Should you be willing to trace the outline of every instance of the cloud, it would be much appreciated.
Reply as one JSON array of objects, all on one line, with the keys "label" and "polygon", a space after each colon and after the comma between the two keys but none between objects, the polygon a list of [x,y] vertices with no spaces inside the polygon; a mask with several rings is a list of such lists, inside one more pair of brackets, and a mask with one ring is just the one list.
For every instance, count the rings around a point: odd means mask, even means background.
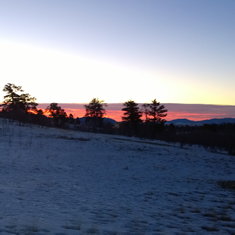
[{"label": "cloud", "polygon": [[[216,118],[235,118],[235,106],[223,105],[215,105],[193,104],[183,104],[165,103],[164,105],[168,111],[167,120],[179,119],[186,118],[192,120],[202,120]],[[76,117],[80,117],[84,116],[85,112],[84,104],[72,103],[58,103],[64,109],[65,109],[68,114],[71,113]],[[107,112],[106,116],[114,119],[121,122],[121,117],[123,114],[122,109],[124,104],[120,103],[108,103],[108,106],[106,108]],[[39,108],[45,109],[50,103],[42,103],[44,104],[39,104]]]}]

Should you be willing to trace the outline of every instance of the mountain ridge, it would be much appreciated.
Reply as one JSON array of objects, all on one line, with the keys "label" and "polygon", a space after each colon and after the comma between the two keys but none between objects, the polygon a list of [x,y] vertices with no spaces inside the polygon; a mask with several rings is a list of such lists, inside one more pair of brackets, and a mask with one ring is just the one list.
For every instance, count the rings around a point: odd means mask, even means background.
[{"label": "mountain ridge", "polygon": [[169,121],[166,122],[166,124],[171,124],[171,123],[175,125],[196,125],[213,124],[220,124],[231,123],[235,123],[235,118],[212,118],[214,119],[209,119],[197,121],[195,121],[187,119],[176,119]]}]

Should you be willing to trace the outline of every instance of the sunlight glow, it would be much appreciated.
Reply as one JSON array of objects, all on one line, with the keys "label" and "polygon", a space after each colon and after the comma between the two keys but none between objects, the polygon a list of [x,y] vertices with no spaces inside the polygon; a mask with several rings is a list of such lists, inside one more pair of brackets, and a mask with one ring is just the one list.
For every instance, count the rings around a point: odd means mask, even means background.
[{"label": "sunlight glow", "polygon": [[5,79],[0,80],[0,97],[4,96],[2,89],[6,83],[3,80],[21,87],[32,96],[37,98],[37,102],[42,103],[49,103],[53,102],[62,103],[88,103],[94,97],[99,98],[108,103],[115,103],[124,102],[131,99],[139,103],[150,102],[155,98],[162,103],[191,103],[214,104],[229,104],[233,105],[235,103],[233,89],[233,85],[229,88],[217,87],[204,78],[205,82],[202,84],[197,81],[197,76],[178,69],[170,71],[165,68],[159,68],[155,71],[145,70],[138,68],[124,66],[123,64],[117,64],[92,58],[88,58],[84,55],[78,56],[67,53],[49,49],[35,47],[0,41],[0,65],[1,63],[0,77]]},{"label": "sunlight glow", "polygon": [[[139,101],[149,102],[152,99],[154,99],[156,94],[163,99],[164,82],[158,84],[158,86],[148,86],[148,79],[155,80],[154,75],[146,72],[132,69],[128,69],[123,67],[86,58],[44,49],[21,45],[0,42],[0,59],[1,67],[0,76],[12,83],[22,86],[24,90],[37,98],[37,102],[75,102],[84,103],[88,102],[94,97],[98,97],[108,102],[123,102],[129,99],[134,99],[138,102]],[[0,84],[2,87],[6,84]]]}]

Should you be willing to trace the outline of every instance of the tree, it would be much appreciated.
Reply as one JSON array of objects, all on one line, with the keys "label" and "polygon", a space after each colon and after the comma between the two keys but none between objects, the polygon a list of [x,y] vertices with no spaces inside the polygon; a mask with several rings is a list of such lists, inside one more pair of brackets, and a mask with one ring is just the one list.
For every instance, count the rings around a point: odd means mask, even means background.
[{"label": "tree", "polygon": [[158,103],[156,99],[155,99],[151,101],[153,103],[149,104],[149,110],[148,115],[150,116],[149,120],[154,123],[163,123],[167,121],[163,118],[167,116],[167,109],[165,109],[164,105],[161,105],[159,101]]},{"label": "tree", "polygon": [[48,112],[50,117],[52,117],[54,119],[59,117],[59,113],[61,109],[61,107],[57,105],[59,104],[57,103],[52,103],[46,108],[46,112]]},{"label": "tree", "polygon": [[21,93],[25,91],[23,91],[21,86],[17,86],[13,84],[9,83],[4,86],[4,87],[3,91],[7,93],[4,97],[4,101],[2,105],[0,105],[1,108],[2,106],[2,111],[6,117],[13,119],[19,120],[21,122],[25,122],[33,120],[30,118],[33,116],[28,114],[30,113],[32,114],[36,112],[37,108],[36,98],[35,97],[31,97],[28,93]]},{"label": "tree", "polygon": [[105,108],[104,110],[104,106],[107,106],[107,104],[105,104],[103,100],[99,100],[98,98],[93,98],[88,105],[84,105],[84,106],[86,110],[85,118],[86,117],[99,118],[103,118],[103,117],[106,113]]},{"label": "tree", "polygon": [[142,122],[141,118],[142,116],[142,112],[140,111],[139,110],[138,104],[133,101],[134,100],[130,100],[126,102],[122,105],[126,106],[121,110],[124,111],[124,116],[122,118],[123,121],[133,123],[133,124],[136,123],[140,123]]},{"label": "tree", "polygon": [[43,115],[44,113],[42,109],[37,109],[35,112],[30,114],[31,120],[32,122],[36,124],[45,126],[50,125],[50,121],[47,117]]},{"label": "tree", "polygon": [[75,120],[74,119],[73,114],[69,114],[69,118],[68,116],[69,122],[70,124],[74,124]]},{"label": "tree", "polygon": [[78,116],[75,121],[76,126],[77,125],[80,125],[80,120]]},{"label": "tree", "polygon": [[145,122],[149,121],[148,114],[149,116],[149,105],[151,104],[145,103],[142,105],[143,109],[142,113],[146,114],[145,115]]},{"label": "tree", "polygon": [[37,114],[38,116],[42,116],[43,114],[43,113],[42,109],[38,109],[40,110],[37,110]]},{"label": "tree", "polygon": [[67,120],[67,114],[64,109],[61,109],[59,113],[59,126],[61,127],[65,127]]},{"label": "tree", "polygon": [[37,105],[39,104],[35,103],[36,99],[35,97],[31,97],[27,92],[26,94],[22,94],[20,97],[20,99],[19,106],[22,111],[26,112],[31,111],[35,112],[37,109]]},{"label": "tree", "polygon": [[48,112],[50,117],[52,117],[55,125],[63,127],[65,124],[67,116],[67,114],[59,105],[58,107],[58,103],[52,103],[47,107],[46,112]]},{"label": "tree", "polygon": [[125,134],[130,135],[134,135],[132,134],[138,135],[139,125],[142,121],[141,119],[142,115],[142,112],[140,111],[139,110],[138,104],[133,101],[134,100],[129,100],[124,103],[124,108],[121,110],[124,111],[124,115],[122,118],[122,119],[124,122],[122,125],[124,133]]},{"label": "tree", "polygon": [[20,92],[24,92],[23,91],[20,86],[15,86],[14,84],[8,83],[9,84],[5,85],[3,91],[7,93],[4,97],[4,101],[2,105],[0,106],[4,107],[2,109],[7,112],[9,112],[17,109],[19,101],[19,99],[20,95],[16,93]]},{"label": "tree", "polygon": [[106,113],[104,106],[107,106],[107,104],[105,104],[103,100],[99,100],[98,98],[93,98],[88,105],[84,105],[84,106],[86,110],[85,116],[86,118],[86,123],[88,123],[90,124],[94,127],[101,127],[103,122],[103,118]]},{"label": "tree", "polygon": [[22,112],[26,114],[29,111],[36,111],[37,107],[36,99],[35,97],[31,97],[28,93],[18,94],[24,92],[21,86],[17,86],[13,84],[9,83],[5,85],[3,91],[7,93],[4,97],[4,101],[2,105],[1,105],[3,110],[7,112],[15,111]]}]

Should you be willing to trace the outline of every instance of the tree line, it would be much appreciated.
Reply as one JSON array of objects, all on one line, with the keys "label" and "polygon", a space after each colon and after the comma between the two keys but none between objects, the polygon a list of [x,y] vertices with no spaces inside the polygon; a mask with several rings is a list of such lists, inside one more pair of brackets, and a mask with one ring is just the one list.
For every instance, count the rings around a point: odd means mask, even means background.
[{"label": "tree line", "polygon": [[[4,116],[24,122],[30,121],[39,124],[44,124],[48,121],[45,115],[49,116],[53,121],[53,125],[59,127],[65,127],[67,123],[76,124],[80,124],[79,118],[75,119],[72,114],[67,115],[64,109],[59,106],[58,103],[52,103],[45,109],[44,113],[42,109],[37,108],[36,98],[24,92],[21,86],[17,86],[14,84],[9,83],[4,86],[3,91],[6,92],[3,103],[1,106],[2,110],[2,116]],[[155,98],[150,104],[146,103],[142,106],[142,110],[139,106],[135,101],[131,100],[126,101],[123,105],[124,106],[122,110],[124,112],[121,120],[125,123],[122,127],[127,129],[129,133],[138,134],[139,124],[145,123],[153,127],[156,124],[160,124],[162,125],[167,121],[164,119],[167,115],[167,111],[164,106],[159,103]],[[106,109],[107,105],[104,101],[97,98],[93,98],[88,105],[84,105],[85,111],[85,123],[91,126],[94,130],[103,126],[103,120],[106,113]],[[142,116],[144,115],[145,119],[143,121]]]},{"label": "tree line", "polygon": [[167,113],[167,109],[155,99],[150,102],[152,103],[146,103],[140,106],[133,100],[129,100],[123,103],[122,112],[123,110],[122,122],[121,122],[114,126],[109,123],[104,123],[104,117],[106,114],[106,109],[107,105],[104,101],[97,98],[93,98],[88,105],[84,105],[85,111],[85,123],[87,124],[81,127],[79,118],[75,119],[72,114],[67,115],[67,113],[56,103],[52,103],[44,110],[37,108],[36,98],[24,92],[21,86],[17,86],[8,82],[4,87],[3,91],[6,92],[3,103],[0,106],[2,110],[0,113],[0,117],[8,118],[11,120],[17,120],[21,123],[32,123],[45,126],[54,126],[64,128],[70,124],[73,126],[79,126],[80,131],[86,131],[101,132],[111,134],[118,134],[130,136],[136,136],[142,138],[152,138],[170,142],[176,142],[180,143],[180,146],[195,144],[201,145],[214,151],[221,149],[227,151],[230,155],[235,155],[235,124],[210,125],[196,126],[185,126],[165,125]]}]

